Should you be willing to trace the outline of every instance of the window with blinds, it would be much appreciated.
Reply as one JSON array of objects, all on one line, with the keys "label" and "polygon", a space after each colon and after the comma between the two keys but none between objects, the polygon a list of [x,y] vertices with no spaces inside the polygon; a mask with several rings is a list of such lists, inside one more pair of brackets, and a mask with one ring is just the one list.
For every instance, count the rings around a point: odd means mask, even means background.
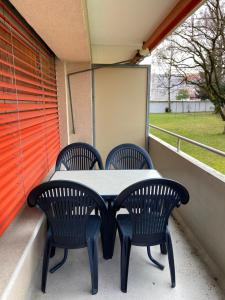
[{"label": "window with blinds", "polygon": [[55,66],[55,57],[51,52],[20,16],[5,1],[0,0],[0,235],[3,233],[19,211],[23,207],[27,195],[31,188],[39,183],[47,173],[54,163],[59,150],[59,134]]}]

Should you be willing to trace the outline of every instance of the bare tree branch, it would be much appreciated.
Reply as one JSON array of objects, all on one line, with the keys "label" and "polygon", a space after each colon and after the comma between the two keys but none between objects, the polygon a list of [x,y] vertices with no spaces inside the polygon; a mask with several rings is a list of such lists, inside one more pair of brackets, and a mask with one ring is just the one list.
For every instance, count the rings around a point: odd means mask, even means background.
[{"label": "bare tree branch", "polygon": [[[213,102],[220,115],[225,122],[225,0],[208,0],[204,6],[179,27],[178,27],[173,35],[175,51],[180,54],[180,58],[173,62],[178,73],[182,74],[186,78],[186,82],[203,90],[207,94],[209,99]],[[195,80],[191,79],[190,73],[193,73],[195,69],[195,74],[201,74]]]}]

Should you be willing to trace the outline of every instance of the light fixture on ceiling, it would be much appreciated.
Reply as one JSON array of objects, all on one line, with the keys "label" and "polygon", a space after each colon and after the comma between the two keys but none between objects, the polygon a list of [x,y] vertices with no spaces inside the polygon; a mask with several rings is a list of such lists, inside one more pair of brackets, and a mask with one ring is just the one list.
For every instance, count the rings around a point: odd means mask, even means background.
[{"label": "light fixture on ceiling", "polygon": [[136,54],[130,61],[131,64],[137,64],[141,62],[144,58],[150,55],[150,50],[147,48],[142,48],[138,50],[137,50]]},{"label": "light fixture on ceiling", "polygon": [[150,54],[150,52],[148,48],[144,48],[146,49],[143,48],[138,50],[140,51],[139,52],[140,56],[145,57],[149,56]]}]

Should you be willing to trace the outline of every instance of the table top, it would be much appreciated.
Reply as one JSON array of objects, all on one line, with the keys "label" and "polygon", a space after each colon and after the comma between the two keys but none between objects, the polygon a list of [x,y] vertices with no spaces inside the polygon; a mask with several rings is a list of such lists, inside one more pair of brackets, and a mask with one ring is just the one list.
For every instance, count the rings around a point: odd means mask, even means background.
[{"label": "table top", "polygon": [[77,182],[85,185],[98,192],[101,196],[106,197],[111,197],[117,195],[130,185],[142,180],[149,179],[158,178],[162,178],[159,172],[155,170],[149,170],[143,169],[145,170],[99,170],[77,171],[56,171],[51,178],[51,180],[68,180]]}]

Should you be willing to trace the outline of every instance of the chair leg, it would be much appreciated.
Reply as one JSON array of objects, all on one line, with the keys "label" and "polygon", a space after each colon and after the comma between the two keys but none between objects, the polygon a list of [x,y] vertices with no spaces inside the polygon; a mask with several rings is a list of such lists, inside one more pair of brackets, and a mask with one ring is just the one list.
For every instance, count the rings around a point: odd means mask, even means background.
[{"label": "chair leg", "polygon": [[48,268],[50,255],[51,249],[51,245],[49,241],[49,239],[46,240],[46,244],[45,246],[43,259],[42,276],[41,289],[44,294],[46,291],[47,276],[48,272]]},{"label": "chair leg", "polygon": [[147,251],[149,259],[161,270],[165,269],[164,268],[164,266],[154,259],[151,254],[150,246],[147,246]]},{"label": "chair leg", "polygon": [[[55,256],[55,249],[57,249],[53,246],[51,247],[50,258],[51,258]],[[49,229],[49,223],[47,219],[47,233]]]},{"label": "chair leg", "polygon": [[98,255],[97,240],[89,240],[87,243],[89,259],[91,276],[92,288],[92,292],[91,290],[92,295],[96,294],[98,291]]},{"label": "chair leg", "polygon": [[160,243],[160,247],[161,253],[166,255],[167,253],[166,243],[162,243],[161,245]]},{"label": "chair leg", "polygon": [[50,258],[51,258],[55,256],[55,252],[56,248],[53,246],[51,247]]},{"label": "chair leg", "polygon": [[173,289],[176,285],[175,274],[175,272],[174,258],[173,251],[172,242],[170,234],[168,230],[167,231],[167,243],[168,257],[170,270],[171,278],[171,286]]},{"label": "chair leg", "polygon": [[53,267],[51,268],[49,272],[52,273],[53,273],[57,270],[66,262],[68,255],[68,250],[66,247],[64,250],[64,256],[62,260],[57,264]]},{"label": "chair leg", "polygon": [[125,293],[127,292],[128,272],[129,268],[129,263],[131,246],[131,242],[129,238],[122,238],[121,247],[121,291]]},{"label": "chair leg", "polygon": [[99,212],[97,207],[96,209],[95,207],[95,215],[99,215],[99,213],[97,212]]}]

